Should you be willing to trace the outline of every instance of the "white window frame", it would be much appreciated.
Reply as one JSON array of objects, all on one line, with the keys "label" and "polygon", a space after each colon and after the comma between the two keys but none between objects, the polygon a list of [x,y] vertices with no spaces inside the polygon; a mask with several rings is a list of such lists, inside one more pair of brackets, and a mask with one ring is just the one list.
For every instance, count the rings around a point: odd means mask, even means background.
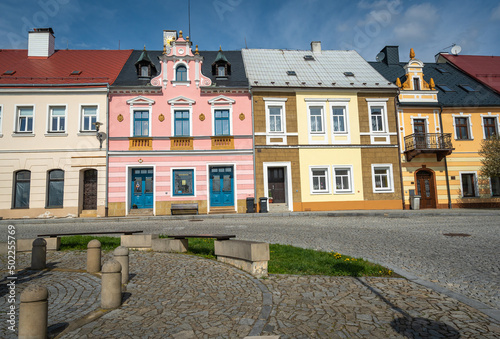
[{"label": "white window frame", "polygon": [[[186,200],[187,198],[191,199],[197,197],[198,191],[196,183],[197,183],[197,168],[195,167],[171,167],[170,170],[170,196],[172,199],[181,200]],[[193,172],[193,195],[175,195],[174,192],[175,187],[174,182],[175,178],[174,177],[174,171],[178,171],[179,170],[192,170]]]},{"label": "white window frame", "polygon": [[[211,110],[212,116],[212,135],[215,136],[222,136],[220,137],[229,136],[233,136],[233,112],[232,105],[228,106],[212,106]],[[215,132],[215,111],[219,111],[221,110],[228,110],[229,112],[229,135],[216,135]]]},{"label": "white window frame", "polygon": [[2,125],[3,119],[3,105],[0,104],[0,139],[3,135],[2,131],[3,131]]},{"label": "white window frame", "polygon": [[[68,119],[68,114],[67,105],[64,105],[55,104],[51,105],[48,105],[47,108],[48,119],[47,128],[47,133],[51,134],[62,133],[66,133],[67,131]],[[65,123],[64,128],[63,130],[53,130],[52,120],[53,116],[53,109],[55,108],[64,108],[64,119]],[[59,124],[60,123],[60,119],[58,119]]]},{"label": "white window frame", "polygon": [[84,125],[84,117],[85,119],[84,112],[84,108],[89,107],[96,107],[96,122],[99,122],[99,105],[97,104],[80,104],[79,108],[80,116],[80,126],[79,131],[82,133],[95,133],[96,131],[95,127],[96,126],[92,127],[92,122],[90,127],[95,129],[85,130],[83,129]]},{"label": "white window frame", "polygon": [[[289,98],[263,98],[265,105],[266,130],[266,143],[276,145],[287,145],[287,137],[286,114],[286,103]],[[277,132],[273,131],[270,131],[270,112],[269,107],[276,106],[281,107],[281,121],[282,131]],[[271,138],[275,137],[278,136],[282,137],[282,142],[271,142]]]},{"label": "white window frame", "polygon": [[[464,198],[474,198],[479,197],[479,193],[478,180],[477,171],[461,171],[459,172],[460,180],[460,187],[461,197]],[[470,197],[471,196],[464,196],[463,187],[463,183],[462,176],[467,174],[471,174],[473,175],[474,183],[474,196]]]},{"label": "white window frame", "polygon": [[[331,194],[331,183],[330,166],[311,166],[309,167],[310,187],[310,193],[313,194]],[[316,170],[324,170],[325,172],[325,188],[324,190],[318,189],[320,190],[315,190],[314,187],[314,180],[313,171]]]},{"label": "white window frame", "polygon": [[[15,133],[29,135],[34,135],[35,127],[35,114],[36,110],[35,109],[35,105],[31,105],[27,104],[29,105],[15,105],[15,112],[14,129]],[[20,109],[25,108],[29,108],[27,107],[31,107],[33,111],[32,118],[32,131],[20,131],[20,126],[19,122],[20,116]]]},{"label": "white window frame", "polygon": [[[414,91],[421,91],[423,89],[422,86],[422,82],[420,77],[419,76],[416,76],[412,77],[412,86]],[[418,81],[418,85],[419,87],[417,90],[415,87],[415,79],[419,80]]]},{"label": "white window frame", "polygon": [[[354,190],[353,171],[353,165],[334,165],[332,168],[333,185],[333,189],[335,194],[352,194],[356,191]],[[348,172],[348,176],[349,188],[348,190],[344,189],[337,189],[336,184],[336,172],[334,172],[338,169],[339,170],[347,170]]]},{"label": "white window frame", "polygon": [[[315,135],[321,135],[326,133],[325,124],[325,105],[322,103],[308,103],[307,106],[308,117],[308,121],[309,133]],[[312,115],[311,114],[311,108],[320,108],[321,110],[320,114],[319,119],[321,123],[321,130],[317,131],[312,131],[312,124],[311,119]]]},{"label": "white window frame", "polygon": [[[394,193],[394,184],[393,165],[391,164],[371,164],[372,183],[373,193]],[[375,169],[379,169],[377,168],[384,168],[388,169],[388,181],[389,187],[385,188],[377,188],[375,182]]]},{"label": "white window frame", "polygon": [[[454,139],[456,140],[467,141],[474,140],[474,138],[472,128],[473,125],[471,120],[472,116],[471,114],[463,114],[463,112],[460,112],[460,114],[452,114],[453,124],[453,129]],[[456,118],[467,118],[467,125],[469,137],[468,139],[460,139],[456,138],[458,137],[456,129]],[[483,128],[483,132],[484,134],[484,130]]]},{"label": "white window frame", "polygon": [[[330,103],[331,115],[332,122],[331,124],[332,134],[337,135],[345,135],[349,134],[349,114],[348,107],[349,107],[348,103],[344,102],[332,102]],[[335,131],[334,126],[334,120],[333,109],[336,108],[343,108],[344,112],[343,116],[344,118],[344,123],[345,131]]]},{"label": "white window frame", "polygon": [[[380,134],[385,134],[389,133],[388,128],[387,106],[387,102],[381,101],[370,101],[372,102],[368,102],[369,120],[370,131],[371,133]],[[375,107],[382,107],[381,114],[382,130],[380,131],[375,131],[373,130],[372,121],[372,108],[376,108]]]},{"label": "white window frame", "polygon": [[[190,80],[190,69],[189,64],[183,61],[177,61],[173,66],[173,72],[171,82],[172,83],[174,87],[178,85],[190,86],[191,81]],[[177,68],[180,66],[185,66],[186,68],[186,81],[178,81],[176,78],[177,72]]]},{"label": "white window frame", "polygon": [[496,131],[497,135],[500,134],[500,123],[499,116],[498,114],[494,115],[490,113],[492,112],[488,112],[488,114],[481,114],[481,126],[483,135],[483,139],[486,139],[486,134],[484,128],[484,119],[487,118],[494,118],[495,120]]}]

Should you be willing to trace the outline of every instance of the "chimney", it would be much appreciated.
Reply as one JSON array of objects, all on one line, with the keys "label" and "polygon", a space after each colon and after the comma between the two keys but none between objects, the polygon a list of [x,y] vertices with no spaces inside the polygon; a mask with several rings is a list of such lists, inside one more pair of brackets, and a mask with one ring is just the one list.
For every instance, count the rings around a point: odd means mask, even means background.
[{"label": "chimney", "polygon": [[321,41],[312,41],[311,44],[311,51],[314,53],[321,53]]},{"label": "chimney", "polygon": [[55,37],[52,28],[35,28],[29,32],[28,43],[28,57],[32,57],[47,58],[51,56],[54,52],[55,48]]},{"label": "chimney", "polygon": [[391,65],[399,65],[399,47],[397,46],[385,46],[382,50],[377,56],[377,61],[383,62],[390,66]]}]

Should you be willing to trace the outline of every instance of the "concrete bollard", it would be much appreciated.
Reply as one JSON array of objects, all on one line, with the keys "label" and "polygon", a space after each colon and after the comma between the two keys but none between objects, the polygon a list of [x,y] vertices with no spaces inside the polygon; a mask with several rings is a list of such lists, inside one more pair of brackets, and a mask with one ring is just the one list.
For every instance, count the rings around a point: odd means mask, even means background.
[{"label": "concrete bollard", "polygon": [[19,326],[19,334],[18,338],[47,338],[48,310],[48,291],[46,287],[35,284],[31,284],[24,289],[20,297]]},{"label": "concrete bollard", "polygon": [[128,283],[129,275],[129,250],[128,248],[123,246],[119,246],[113,252],[115,260],[117,260],[121,265],[121,282],[122,284],[126,284]]},{"label": "concrete bollard", "polygon": [[89,273],[93,273],[100,272],[101,270],[101,244],[99,240],[95,239],[89,242],[87,248],[88,246],[87,253],[87,272]]},{"label": "concrete bollard", "polygon": [[46,245],[47,245],[46,241],[42,238],[38,238],[33,241],[32,247],[31,268],[32,269],[37,270],[41,270],[46,268]]},{"label": "concrete bollard", "polygon": [[102,274],[101,297],[101,308],[107,309],[120,307],[121,303],[121,264],[117,261],[113,259],[105,263],[102,268]]}]

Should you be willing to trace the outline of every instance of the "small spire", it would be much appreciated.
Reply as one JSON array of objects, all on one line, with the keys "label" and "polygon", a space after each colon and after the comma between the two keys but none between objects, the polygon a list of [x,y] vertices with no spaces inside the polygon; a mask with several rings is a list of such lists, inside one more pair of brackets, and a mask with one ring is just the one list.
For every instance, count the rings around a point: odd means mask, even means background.
[{"label": "small spire", "polygon": [[186,39],[189,43],[189,36],[187,36]]},{"label": "small spire", "polygon": [[221,52],[222,51],[221,44],[220,47],[219,52]]},{"label": "small spire", "polygon": [[411,48],[410,51],[410,59],[414,59],[415,57],[415,53],[413,48]]},{"label": "small spire", "polygon": [[146,46],[144,44],[144,49],[142,50],[146,51]]},{"label": "small spire", "polygon": [[199,55],[198,46],[197,44],[195,50],[195,55]]},{"label": "small spire", "polygon": [[431,78],[429,84],[429,86],[431,90],[435,90],[435,84],[433,78]]},{"label": "small spire", "polygon": [[181,29],[179,32],[179,39],[182,39],[183,37],[183,33]]},{"label": "small spire", "polygon": [[400,88],[401,88],[401,83],[400,78],[397,78],[396,83],[397,87]]}]

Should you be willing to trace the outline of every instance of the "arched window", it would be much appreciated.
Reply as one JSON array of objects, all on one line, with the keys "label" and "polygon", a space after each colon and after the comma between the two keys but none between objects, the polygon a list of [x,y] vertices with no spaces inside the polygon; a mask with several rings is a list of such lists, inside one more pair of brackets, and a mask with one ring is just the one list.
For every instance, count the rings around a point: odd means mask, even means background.
[{"label": "arched window", "polygon": [[29,208],[30,188],[30,178],[31,174],[30,171],[22,170],[15,173],[14,184],[13,208]]},{"label": "arched window", "polygon": [[185,66],[181,65],[176,68],[176,81],[187,81],[187,69]]},{"label": "arched window", "polygon": [[63,207],[64,187],[64,170],[52,170],[48,172],[47,200],[47,208],[52,208]]}]

